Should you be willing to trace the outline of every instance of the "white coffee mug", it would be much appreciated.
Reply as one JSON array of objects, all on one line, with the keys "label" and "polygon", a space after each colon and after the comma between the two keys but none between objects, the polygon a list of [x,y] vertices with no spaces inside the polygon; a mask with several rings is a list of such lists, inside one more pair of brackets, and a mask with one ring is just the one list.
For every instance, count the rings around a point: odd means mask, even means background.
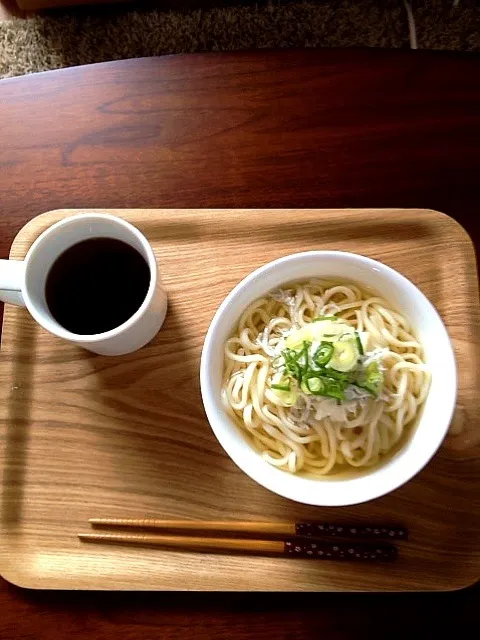
[{"label": "white coffee mug", "polygon": [[[7,260],[0,260],[0,300],[26,307],[35,320],[45,329],[55,335],[96,353],[106,355],[120,355],[132,352],[147,344],[156,334],[164,322],[167,308],[167,296],[160,277],[153,249],[143,234],[131,224],[115,216],[107,214],[79,214],[64,219],[51,226],[38,237],[32,245],[23,261]],[[107,238],[121,240],[137,250],[147,262],[150,272],[150,284],[145,298],[139,309],[127,320],[114,329],[101,333],[90,335],[75,334],[62,327],[54,318],[48,308],[45,295],[45,286],[48,273],[56,259],[68,248],[85,240],[94,238]]]}]

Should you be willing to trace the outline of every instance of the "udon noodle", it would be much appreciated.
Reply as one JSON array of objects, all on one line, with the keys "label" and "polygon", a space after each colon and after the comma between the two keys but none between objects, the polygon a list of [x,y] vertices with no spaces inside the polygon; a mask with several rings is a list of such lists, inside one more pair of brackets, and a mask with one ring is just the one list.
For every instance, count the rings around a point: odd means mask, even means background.
[{"label": "udon noodle", "polygon": [[380,462],[398,447],[410,430],[428,393],[431,375],[425,364],[422,346],[418,342],[407,319],[395,310],[384,300],[352,284],[312,280],[301,283],[294,283],[258,299],[244,311],[234,335],[226,341],[222,402],[239,427],[245,431],[266,462],[286,471],[317,476],[331,475],[354,469],[368,468]]}]

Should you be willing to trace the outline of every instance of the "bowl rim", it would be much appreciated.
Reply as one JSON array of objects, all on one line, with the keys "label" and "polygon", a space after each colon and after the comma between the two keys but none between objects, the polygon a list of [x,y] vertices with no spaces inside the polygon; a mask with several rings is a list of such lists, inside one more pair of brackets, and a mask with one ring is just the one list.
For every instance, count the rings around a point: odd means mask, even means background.
[{"label": "bowl rim", "polygon": [[[276,494],[300,503],[316,506],[349,506],[367,502],[381,497],[401,487],[421,471],[437,452],[445,437],[452,418],[456,403],[458,378],[453,346],[443,321],[435,307],[420,289],[402,274],[386,264],[357,253],[328,250],[298,252],[280,257],[257,268],[242,279],[223,300],[214,315],[207,331],[202,350],[200,366],[200,384],[202,400],[209,424],[218,441],[232,461],[248,476],[260,485]],[[438,323],[448,349],[445,361],[453,382],[450,394],[444,397],[444,408],[441,428],[437,428],[432,439],[432,446],[426,450],[417,464],[408,469],[392,482],[385,485],[378,483],[375,491],[365,492],[369,495],[358,495],[358,486],[363,478],[369,477],[373,474],[347,479],[319,479],[297,476],[276,468],[263,461],[252,445],[248,443],[251,454],[244,455],[228,435],[225,426],[228,420],[237,430],[238,428],[225,412],[220,413],[215,405],[215,391],[212,386],[209,373],[212,350],[218,348],[215,342],[215,335],[230,304],[261,275],[275,270],[278,266],[289,262],[319,257],[324,258],[346,258],[380,270],[390,278],[399,281],[403,287],[419,296],[425,309]],[[321,487],[340,482],[346,485],[352,482],[356,482],[357,488],[352,499],[337,499],[328,492],[311,492],[308,498],[299,496],[296,480],[318,483]],[[292,479],[292,484],[282,483],[280,487],[276,485],[274,474],[265,473],[265,466],[279,474],[285,474]],[[240,430],[238,442],[246,439]],[[264,293],[272,289],[268,288]]]}]

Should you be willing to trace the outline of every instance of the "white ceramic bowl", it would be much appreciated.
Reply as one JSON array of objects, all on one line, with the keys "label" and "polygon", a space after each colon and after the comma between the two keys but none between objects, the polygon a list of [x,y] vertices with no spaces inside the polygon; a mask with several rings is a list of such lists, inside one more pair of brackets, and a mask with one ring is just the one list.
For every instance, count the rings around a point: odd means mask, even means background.
[{"label": "white ceramic bowl", "polygon": [[[233,289],[217,310],[206,336],[201,359],[200,376],[202,398],[209,422],[218,440],[230,457],[244,472],[261,485],[280,495],[302,503],[325,506],[342,506],[360,503],[379,497],[397,488],[409,480],[423,468],[433,456],[444,439],[455,408],[457,380],[454,355],[448,334],[438,313],[422,292],[406,278],[384,264],[356,254],[331,251],[312,251],[287,256],[269,263],[250,274]],[[310,277],[332,277],[348,280],[370,288],[381,295],[410,320],[418,338],[425,348],[426,360],[432,372],[432,384],[419,423],[405,447],[386,463],[364,475],[348,479],[334,480],[311,479],[280,470],[266,463],[240,430],[227,415],[221,403],[221,389],[224,360],[224,345],[236,326],[242,313],[248,305],[269,291],[292,281],[312,278]]]}]

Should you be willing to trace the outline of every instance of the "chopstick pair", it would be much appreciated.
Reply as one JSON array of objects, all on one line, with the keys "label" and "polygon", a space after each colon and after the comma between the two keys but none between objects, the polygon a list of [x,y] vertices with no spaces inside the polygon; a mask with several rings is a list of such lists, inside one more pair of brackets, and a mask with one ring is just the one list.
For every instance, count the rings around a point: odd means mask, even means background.
[{"label": "chopstick pair", "polygon": [[[144,519],[93,518],[88,521],[94,526],[137,529],[154,529],[163,533],[140,533],[136,534],[103,532],[83,533],[77,534],[81,540],[87,542],[146,544],[172,549],[220,553],[231,552],[250,554],[260,554],[313,559],[365,561],[394,561],[398,554],[397,546],[381,541],[386,538],[391,540],[408,539],[408,532],[404,527],[367,526],[306,522],[290,523],[162,520]],[[219,534],[241,534],[248,537],[244,538],[232,537],[219,537]],[[334,537],[346,538],[340,541],[330,539]],[[176,532],[175,535],[166,535],[162,532]],[[255,539],[250,536],[261,536]]]}]

